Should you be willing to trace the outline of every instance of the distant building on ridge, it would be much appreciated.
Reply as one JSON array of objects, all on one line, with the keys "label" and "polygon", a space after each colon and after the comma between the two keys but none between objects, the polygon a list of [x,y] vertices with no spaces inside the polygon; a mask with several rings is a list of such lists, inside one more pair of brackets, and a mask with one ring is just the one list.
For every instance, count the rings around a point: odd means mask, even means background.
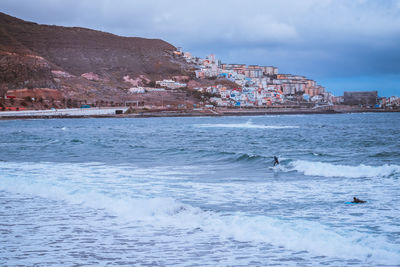
[{"label": "distant building on ridge", "polygon": [[344,92],[344,104],[349,105],[375,106],[378,102],[378,95],[377,91],[352,91],[350,92]]}]

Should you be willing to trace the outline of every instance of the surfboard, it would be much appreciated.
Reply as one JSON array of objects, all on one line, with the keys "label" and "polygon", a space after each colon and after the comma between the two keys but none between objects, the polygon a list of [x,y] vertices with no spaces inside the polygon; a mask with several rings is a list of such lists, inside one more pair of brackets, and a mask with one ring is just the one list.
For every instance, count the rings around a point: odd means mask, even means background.
[{"label": "surfboard", "polygon": [[363,203],[349,202],[348,202],[345,202],[345,204],[365,204]]}]

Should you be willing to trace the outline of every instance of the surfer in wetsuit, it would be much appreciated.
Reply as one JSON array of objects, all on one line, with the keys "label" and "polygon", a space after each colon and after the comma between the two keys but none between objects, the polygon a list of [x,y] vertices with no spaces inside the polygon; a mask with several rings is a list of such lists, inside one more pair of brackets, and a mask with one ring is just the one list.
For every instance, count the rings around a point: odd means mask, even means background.
[{"label": "surfer in wetsuit", "polygon": [[366,201],[358,199],[359,198],[353,197],[353,203],[365,203]]},{"label": "surfer in wetsuit", "polygon": [[279,161],[277,157],[275,155],[274,158],[274,166],[278,165],[279,163]]}]

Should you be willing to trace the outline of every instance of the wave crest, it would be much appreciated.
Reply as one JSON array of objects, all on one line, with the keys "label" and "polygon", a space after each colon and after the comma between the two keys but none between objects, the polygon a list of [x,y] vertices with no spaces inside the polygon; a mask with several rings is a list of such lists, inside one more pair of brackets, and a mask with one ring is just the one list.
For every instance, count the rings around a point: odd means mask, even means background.
[{"label": "wave crest", "polygon": [[250,121],[249,121],[245,123],[241,123],[221,124],[197,124],[196,127],[207,128],[233,128],[252,129],[284,129],[299,128],[299,126],[295,126],[275,125],[270,125],[254,124]]},{"label": "wave crest", "polygon": [[400,166],[396,165],[387,165],[387,164],[380,166],[370,166],[362,164],[357,166],[341,165],[337,165],[329,163],[319,162],[314,162],[301,160],[297,160],[289,163],[289,171],[295,171],[300,172],[306,175],[314,176],[333,177],[346,177],[350,178],[373,177],[389,177],[395,174],[400,173]]},{"label": "wave crest", "polygon": [[259,155],[250,155],[246,153],[242,154],[241,154],[237,156],[236,161],[240,162],[241,161],[252,161],[264,159],[264,157]]}]

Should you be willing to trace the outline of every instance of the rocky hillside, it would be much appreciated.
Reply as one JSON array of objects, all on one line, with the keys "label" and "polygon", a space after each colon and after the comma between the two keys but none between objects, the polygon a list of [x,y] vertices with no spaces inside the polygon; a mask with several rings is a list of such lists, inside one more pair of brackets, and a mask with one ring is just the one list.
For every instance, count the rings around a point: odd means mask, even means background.
[{"label": "rocky hillside", "polygon": [[117,36],[112,34],[83,28],[42,25],[25,21],[0,13],[0,96],[4,95],[8,89],[27,89],[42,88],[55,89],[61,92],[64,98],[81,99],[96,101],[104,100],[118,101],[127,96],[127,89],[136,84],[144,84],[157,79],[171,77],[175,75],[187,75],[188,66],[183,60],[173,56],[174,46],[162,40]]}]

